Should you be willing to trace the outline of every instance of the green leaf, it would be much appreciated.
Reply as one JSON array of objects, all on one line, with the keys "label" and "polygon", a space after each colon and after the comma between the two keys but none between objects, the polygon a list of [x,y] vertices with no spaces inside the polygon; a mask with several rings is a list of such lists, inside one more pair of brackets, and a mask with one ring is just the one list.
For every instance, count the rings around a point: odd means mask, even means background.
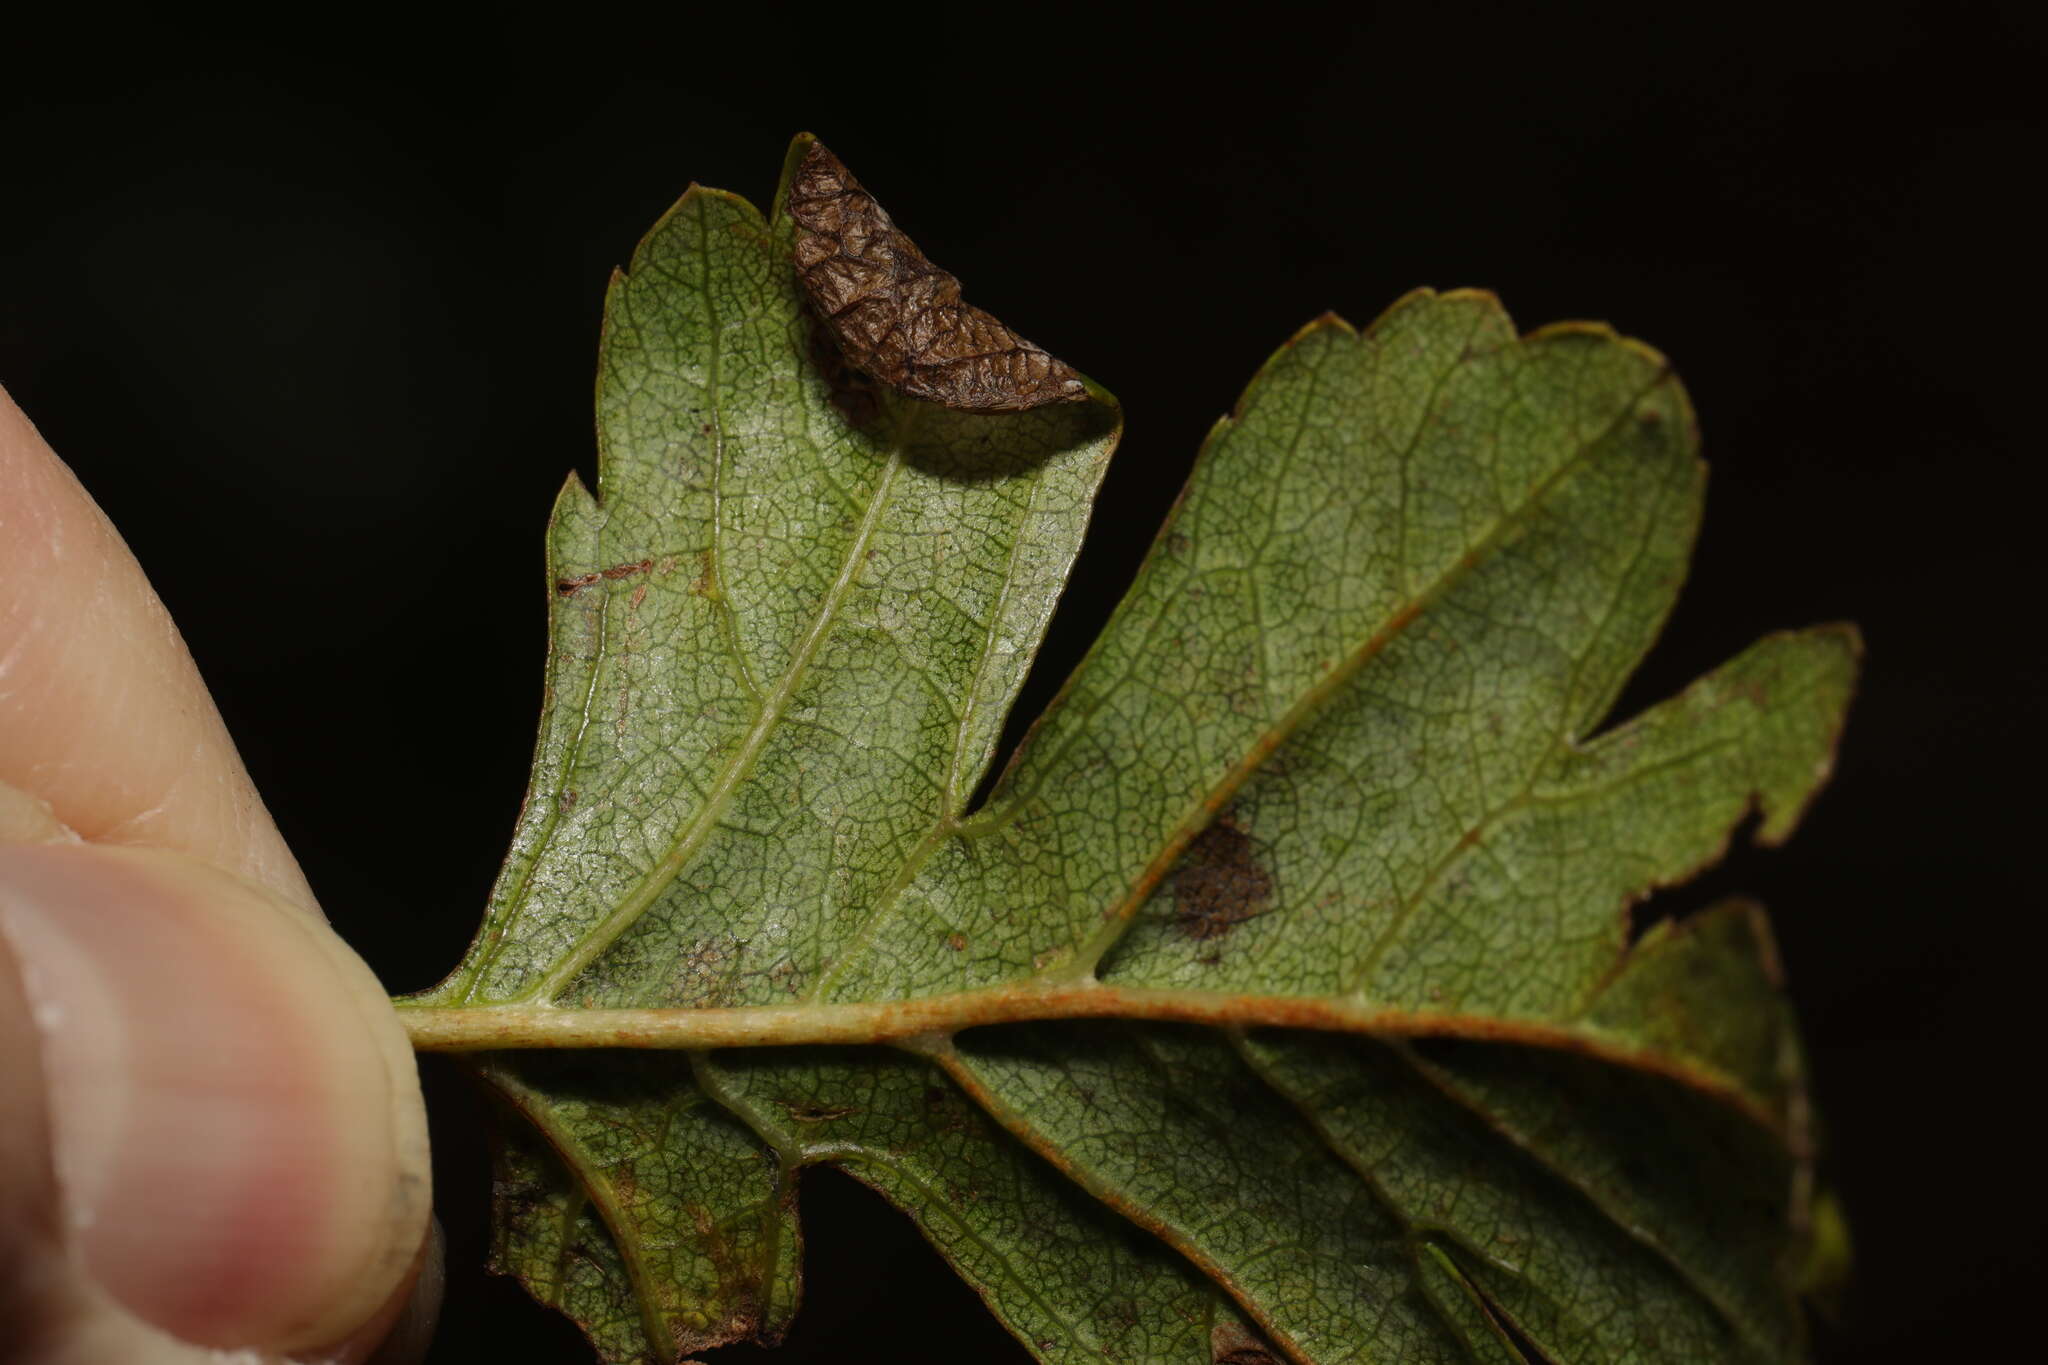
[{"label": "green leaf", "polygon": [[1075,555],[1120,419],[1108,395],[1014,412],[955,412],[878,388],[847,367],[805,311],[782,194],[811,141],[796,140],[775,214],[695,187],[649,235],[609,294],[599,377],[599,496],[570,481],[550,524],[548,697],[530,792],[478,939],[441,987],[400,1003],[418,1046],[467,1051],[508,1110],[498,1172],[499,1265],[581,1322],[606,1361],[665,1361],[724,1340],[778,1340],[797,1305],[800,1171],[835,1163],[900,1207],[1042,1361],[1789,1360],[1802,1351],[1796,1284],[1815,1262],[1810,1136],[1795,1033],[1761,911],[1732,903],[1631,936],[1631,905],[1715,861],[1752,811],[1763,842],[1783,841],[1829,771],[1859,652],[1846,626],[1771,635],[1662,705],[1600,728],[1675,600],[1699,517],[1703,476],[1689,404],[1662,357],[1601,327],[1574,323],[1519,337],[1491,295],[1412,293],[1363,332],[1326,317],[1275,354],[1221,423],[1124,602],[979,809],[969,807]]}]

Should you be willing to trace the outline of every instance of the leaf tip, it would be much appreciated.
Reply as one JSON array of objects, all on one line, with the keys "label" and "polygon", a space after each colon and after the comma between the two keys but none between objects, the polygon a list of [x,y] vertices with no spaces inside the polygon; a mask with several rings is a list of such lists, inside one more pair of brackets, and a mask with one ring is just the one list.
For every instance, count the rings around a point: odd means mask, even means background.
[{"label": "leaf tip", "polygon": [[1356,336],[1357,330],[1349,321],[1333,310],[1325,310],[1298,331],[1286,344],[1291,345],[1308,336],[1325,331],[1334,331],[1345,336]]},{"label": "leaf tip", "polygon": [[846,364],[897,395],[957,411],[1016,412],[1057,403],[1086,402],[1093,395],[1075,370],[980,308],[964,302],[958,279],[933,264],[838,158],[819,141],[794,141],[777,202],[778,219],[792,227],[795,270],[813,318]]},{"label": "leaf tip", "polygon": [[558,492],[558,499],[575,499],[589,507],[594,507],[596,501],[581,477],[580,471],[572,469],[567,472],[562,486]]},{"label": "leaf tip", "polygon": [[1774,848],[1787,842],[1832,776],[1859,674],[1863,648],[1861,632],[1853,622],[1834,622],[1768,637],[1761,644],[1777,641],[1783,649],[1803,647],[1810,657],[1805,676],[1820,723],[1809,750],[1813,767],[1800,782],[1777,791],[1766,790],[1758,794],[1757,807],[1762,815],[1753,840],[1760,845]]},{"label": "leaf tip", "polygon": [[1823,623],[1812,628],[1813,634],[1831,639],[1844,653],[1852,667],[1859,670],[1866,651],[1866,643],[1859,625],[1852,621],[1843,620]]}]

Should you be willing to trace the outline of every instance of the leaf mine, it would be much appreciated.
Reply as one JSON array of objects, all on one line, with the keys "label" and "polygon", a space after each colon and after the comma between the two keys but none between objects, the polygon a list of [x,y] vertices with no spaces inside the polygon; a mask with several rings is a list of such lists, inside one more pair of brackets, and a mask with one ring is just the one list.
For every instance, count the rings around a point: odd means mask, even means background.
[{"label": "leaf mine", "polygon": [[811,308],[851,364],[900,394],[959,411],[1008,412],[1088,399],[1085,383],[1072,368],[1022,337],[988,313],[963,301],[958,279],[932,264],[823,143],[812,143],[790,185],[787,208],[798,229],[793,255]]}]

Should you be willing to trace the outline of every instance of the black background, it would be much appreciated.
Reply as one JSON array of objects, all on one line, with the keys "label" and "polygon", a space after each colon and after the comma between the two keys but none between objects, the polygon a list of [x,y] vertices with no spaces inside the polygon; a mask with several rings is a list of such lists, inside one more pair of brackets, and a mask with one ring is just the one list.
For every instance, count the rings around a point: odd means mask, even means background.
[{"label": "black background", "polygon": [[[1273,347],[1325,308],[1363,323],[1412,285],[1492,287],[1524,326],[1590,316],[1653,342],[1676,362],[1700,411],[1714,480],[1692,585],[1625,708],[1660,697],[1769,629],[1835,618],[1861,622],[1870,656],[1835,782],[1786,851],[1743,849],[1680,903],[1739,885],[1774,907],[1861,1256],[1847,1320],[1819,1336],[1827,1360],[1967,1359],[2035,1317],[2038,1138],[2023,1110],[2041,1072],[2031,1046],[2038,896],[2023,885],[2040,708],[2036,589],[2040,225],[2022,207],[2045,162],[2038,82],[2048,40],[2036,6],[1760,20],[1440,11],[1315,21],[1278,6],[1144,30],[1018,10],[1015,23],[842,14],[822,30],[792,11],[654,33],[622,15],[557,15],[551,32],[418,50],[402,31],[293,41],[164,34],[129,60],[19,42],[0,101],[0,377],[125,533],[180,623],[266,796],[336,922],[395,991],[430,985],[464,947],[519,801],[538,699],[544,620],[541,526],[565,470],[592,471],[591,364],[605,276],[690,179],[767,201],[789,135],[817,131],[978,302],[1118,392],[1130,423],[1076,578],[1023,707],[1040,706],[1122,589],[1208,427]],[[1023,1360],[902,1220],[841,1176],[807,1184],[808,1302],[787,1352],[717,1351],[715,1359]],[[453,1282],[436,1362],[581,1360],[574,1330],[482,1272],[486,1182],[476,1103],[450,1071],[428,1065]]]}]

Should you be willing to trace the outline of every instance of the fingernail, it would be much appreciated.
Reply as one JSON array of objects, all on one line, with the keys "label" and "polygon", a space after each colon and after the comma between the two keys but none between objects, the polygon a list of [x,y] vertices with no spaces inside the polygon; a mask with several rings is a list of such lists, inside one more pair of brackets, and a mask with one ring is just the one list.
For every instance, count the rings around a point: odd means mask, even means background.
[{"label": "fingernail", "polygon": [[157,851],[57,845],[0,848],[0,927],[13,947],[42,1048],[62,1220],[88,1272],[134,1314],[199,1345],[292,1351],[342,1338],[391,1296],[419,1248],[429,1205],[424,1120],[409,1052],[375,977],[325,928],[254,887],[190,859]]}]

